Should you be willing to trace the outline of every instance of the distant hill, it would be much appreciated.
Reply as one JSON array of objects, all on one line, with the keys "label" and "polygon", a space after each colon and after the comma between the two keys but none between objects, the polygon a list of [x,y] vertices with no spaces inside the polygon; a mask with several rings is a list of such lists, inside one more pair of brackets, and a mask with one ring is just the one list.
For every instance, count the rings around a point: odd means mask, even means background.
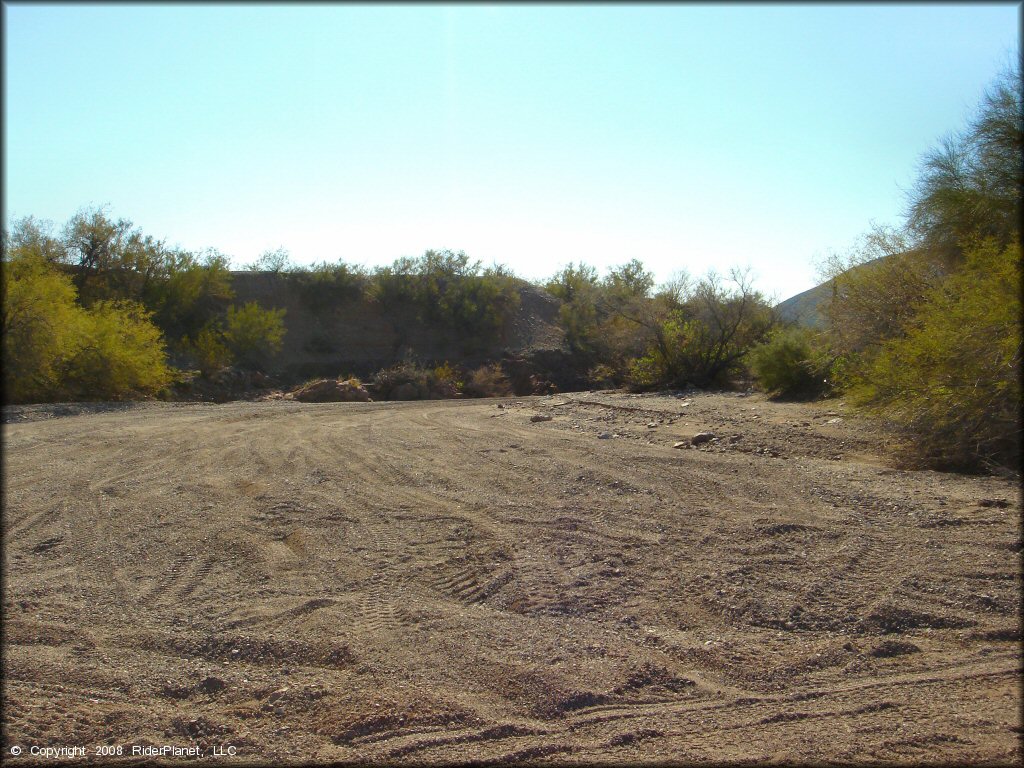
[{"label": "distant hill", "polygon": [[[804,326],[814,328],[823,328],[828,324],[824,312],[827,301],[831,299],[833,292],[833,279],[786,299],[775,306],[776,311],[784,322],[791,322]],[[884,256],[879,258],[870,260],[851,268],[850,272],[859,270],[882,261],[891,257]]]},{"label": "distant hill", "polygon": [[782,321],[814,328],[824,328],[827,322],[822,312],[825,303],[832,295],[832,280],[819,285],[786,299],[774,307]]}]

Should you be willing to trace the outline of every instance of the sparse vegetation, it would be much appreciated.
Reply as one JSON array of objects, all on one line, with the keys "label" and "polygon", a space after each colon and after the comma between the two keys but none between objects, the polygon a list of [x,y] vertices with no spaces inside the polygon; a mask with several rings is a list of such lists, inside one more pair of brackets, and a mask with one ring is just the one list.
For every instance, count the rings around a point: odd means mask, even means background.
[{"label": "sparse vegetation", "polygon": [[861,408],[903,427],[911,441],[907,461],[936,467],[978,470],[997,464],[1016,468],[1020,457],[1020,382],[1021,366],[1020,285],[1020,202],[1024,137],[1020,78],[1009,72],[990,89],[970,126],[925,155],[904,228],[873,231],[849,257],[832,261],[828,274],[834,281],[833,297],[826,310],[830,320],[829,343],[835,357],[838,382]]},{"label": "sparse vegetation", "polygon": [[470,397],[501,397],[513,395],[512,386],[500,363],[493,363],[488,365],[481,366],[472,372],[464,388],[465,394]]}]

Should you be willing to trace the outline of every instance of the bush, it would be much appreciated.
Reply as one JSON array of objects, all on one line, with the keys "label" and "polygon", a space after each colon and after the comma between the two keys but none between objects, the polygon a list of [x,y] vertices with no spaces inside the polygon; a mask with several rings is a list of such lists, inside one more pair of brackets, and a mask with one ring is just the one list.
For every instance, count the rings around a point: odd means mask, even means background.
[{"label": "bush", "polygon": [[405,258],[397,260],[392,266],[379,269],[374,273],[368,291],[369,297],[391,311],[412,310],[419,321],[448,328],[459,333],[465,348],[472,349],[490,344],[502,337],[506,324],[518,307],[520,299],[516,280],[511,273],[500,267],[483,269],[479,261],[471,262],[464,252],[430,250],[418,259]]},{"label": "bush", "polygon": [[512,387],[508,378],[499,363],[494,363],[482,366],[473,371],[463,390],[467,396],[479,398],[486,397],[498,397],[509,396],[513,394]]},{"label": "bush", "polygon": [[169,385],[174,378],[166,363],[166,353],[161,332],[151,321],[151,314],[139,304],[126,301],[111,302],[99,301],[85,314],[78,347],[65,363],[64,388],[72,397],[104,400],[153,395]]},{"label": "bush", "polygon": [[166,362],[166,353],[161,332],[151,321],[151,314],[138,303],[98,301],[87,311],[76,304],[76,291],[70,279],[38,256],[14,254],[4,265],[3,340],[5,397],[10,402],[41,402],[61,398],[84,399],[113,399],[153,395],[171,383],[173,376]]},{"label": "bush", "polygon": [[314,265],[307,270],[296,270],[290,273],[288,277],[297,283],[303,302],[314,314],[323,315],[335,310],[344,303],[360,299],[368,286],[369,278],[364,268],[339,262],[333,264],[326,262]]},{"label": "bush", "polygon": [[586,378],[588,383],[595,388],[613,388],[619,385],[619,377],[615,370],[610,366],[604,363],[593,366],[587,373]]},{"label": "bush", "polygon": [[17,403],[47,401],[58,395],[62,384],[62,365],[80,344],[85,312],[75,304],[76,291],[70,278],[58,272],[41,258],[31,256],[4,262],[3,269],[3,379],[5,401]]},{"label": "bush", "polygon": [[375,391],[381,398],[391,400],[414,400],[454,398],[458,393],[451,379],[442,379],[433,370],[425,368],[409,359],[400,363],[380,371],[373,376]]},{"label": "bush", "polygon": [[438,383],[442,386],[458,393],[462,392],[464,385],[463,377],[459,370],[446,361],[446,362],[434,368],[433,375]]},{"label": "bush", "polygon": [[916,312],[904,335],[886,341],[877,354],[850,363],[846,377],[851,401],[904,427],[914,439],[911,460],[942,468],[980,470],[997,463],[1016,468],[1020,459],[1021,350],[1020,245],[1002,248],[993,240],[966,252],[966,264],[932,291]]},{"label": "bush", "polygon": [[283,319],[285,314],[285,309],[264,309],[255,302],[249,302],[240,308],[234,306],[228,307],[224,339],[226,345],[241,363],[252,365],[258,365],[264,363],[281,349],[285,330]]},{"label": "bush", "polygon": [[226,345],[223,332],[218,325],[211,323],[202,329],[193,342],[187,336],[183,338],[182,345],[194,360],[203,376],[208,377],[213,373],[231,364],[234,359],[230,350]]},{"label": "bush", "polygon": [[775,332],[767,342],[755,347],[750,351],[748,359],[751,370],[761,387],[775,396],[788,397],[812,397],[822,394],[827,387],[828,359],[816,343],[815,332],[806,328],[791,328]]}]

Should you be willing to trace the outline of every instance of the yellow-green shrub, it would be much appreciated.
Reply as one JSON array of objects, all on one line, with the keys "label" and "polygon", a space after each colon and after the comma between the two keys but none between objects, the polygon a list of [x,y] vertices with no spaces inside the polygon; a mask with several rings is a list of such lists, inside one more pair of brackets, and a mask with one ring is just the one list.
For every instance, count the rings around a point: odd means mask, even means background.
[{"label": "yellow-green shrub", "polygon": [[1000,248],[993,240],[967,251],[964,265],[928,295],[901,336],[884,341],[878,353],[851,366],[847,378],[850,400],[905,427],[914,438],[914,458],[936,467],[979,469],[994,461],[1016,467],[1020,457],[1021,352],[1020,245]]},{"label": "yellow-green shrub", "polygon": [[101,400],[153,395],[171,383],[173,375],[166,363],[166,352],[161,332],[151,321],[151,314],[139,304],[126,301],[115,302],[99,301],[83,315],[77,347],[64,364],[63,387],[73,398]]},{"label": "yellow-green shrub", "polygon": [[285,309],[264,309],[255,302],[249,302],[241,307],[232,306],[228,308],[224,336],[226,345],[241,362],[255,364],[263,362],[281,349],[285,330],[284,321]]},{"label": "yellow-green shrub", "polygon": [[62,364],[80,343],[81,329],[85,313],[75,302],[76,291],[69,277],[60,273],[41,258],[25,257],[5,261],[3,265],[3,379],[5,400],[16,403],[46,401],[58,395],[61,387]]}]

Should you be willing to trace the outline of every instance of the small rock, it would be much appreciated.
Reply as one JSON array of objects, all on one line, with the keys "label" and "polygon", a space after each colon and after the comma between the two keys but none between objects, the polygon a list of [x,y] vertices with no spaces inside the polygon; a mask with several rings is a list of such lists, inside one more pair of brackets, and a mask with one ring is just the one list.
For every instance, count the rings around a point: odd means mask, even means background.
[{"label": "small rock", "polygon": [[531,416],[530,421],[535,423],[538,422],[542,422],[551,421],[553,417],[549,415],[543,414],[539,414],[537,415]]},{"label": "small rock", "polygon": [[603,432],[599,434],[598,435],[598,439],[609,439],[613,438],[613,434],[609,432]]},{"label": "small rock", "polygon": [[657,423],[653,422],[651,422],[647,424],[647,429],[653,429],[658,427]]},{"label": "small rock", "polygon": [[712,432],[701,432],[691,437],[691,444],[698,445],[714,440],[715,436]]},{"label": "small rock", "polygon": [[679,442],[674,443],[673,448],[676,449],[680,449],[685,448],[689,446],[689,442],[681,441]]},{"label": "small rock", "polygon": [[268,700],[271,704],[279,700],[288,692],[289,688],[285,687],[277,690],[270,694]]}]

